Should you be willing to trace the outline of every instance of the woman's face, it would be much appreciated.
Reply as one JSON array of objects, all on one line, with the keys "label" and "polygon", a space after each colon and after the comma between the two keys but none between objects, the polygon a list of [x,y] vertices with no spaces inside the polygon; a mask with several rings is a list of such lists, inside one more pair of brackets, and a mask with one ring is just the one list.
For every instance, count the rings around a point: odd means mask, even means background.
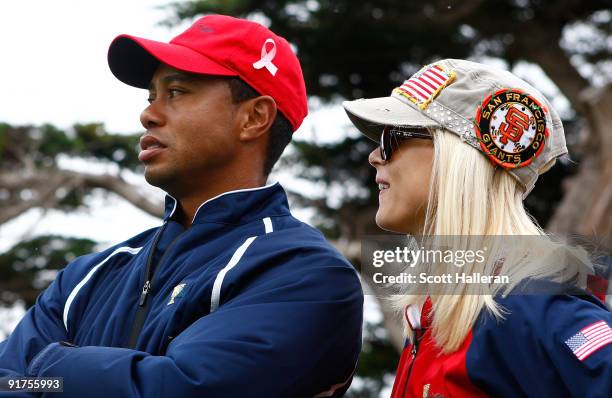
[{"label": "woman's face", "polygon": [[425,218],[429,191],[429,183],[432,170],[434,151],[432,139],[414,138],[401,139],[396,147],[395,145],[390,161],[383,161],[379,147],[371,152],[368,158],[369,163],[376,169],[376,182],[379,186],[379,206],[376,216],[376,222],[379,227],[389,231],[416,235],[421,233]]}]

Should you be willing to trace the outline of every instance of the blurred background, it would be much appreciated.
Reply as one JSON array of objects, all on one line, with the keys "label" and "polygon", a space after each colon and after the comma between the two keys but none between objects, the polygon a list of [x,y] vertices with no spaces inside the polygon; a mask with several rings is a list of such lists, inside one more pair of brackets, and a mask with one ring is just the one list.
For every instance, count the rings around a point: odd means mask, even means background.
[{"label": "blurred background", "polygon": [[[423,64],[442,58],[466,58],[506,68],[540,89],[563,117],[571,157],[545,174],[525,203],[536,220],[549,231],[560,234],[612,235],[612,2],[608,0],[508,0],[418,1],[396,0],[360,1],[339,0],[273,1],[268,0],[152,1],[108,1],[102,2],[24,0],[0,4],[0,262],[0,342],[10,333],[26,310],[66,263],[80,255],[107,247],[161,222],[163,192],[146,184],[137,157],[137,142],[142,130],[137,117],[146,104],[147,92],[123,85],[111,75],[106,62],[106,50],[114,37],[122,32],[167,41],[206,13],[222,13],[257,20],[294,44],[305,74],[311,112],[270,178],[284,184],[297,217],[319,228],[359,268],[360,236],[381,233],[374,223],[379,193],[366,157],[375,145],[360,136],[347,120],[340,105],[341,100],[388,95]],[[363,351],[349,397],[388,397],[403,340],[399,317],[371,294],[366,297]]]}]

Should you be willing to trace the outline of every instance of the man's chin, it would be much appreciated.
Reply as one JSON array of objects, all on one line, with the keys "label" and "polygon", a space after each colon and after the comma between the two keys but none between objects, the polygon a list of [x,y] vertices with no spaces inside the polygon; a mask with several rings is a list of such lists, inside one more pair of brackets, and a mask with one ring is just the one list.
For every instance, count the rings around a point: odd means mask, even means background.
[{"label": "man's chin", "polygon": [[157,167],[149,166],[145,166],[145,170],[144,175],[146,181],[151,185],[159,188],[165,191],[169,189],[171,182],[176,180],[171,173],[165,172]]}]

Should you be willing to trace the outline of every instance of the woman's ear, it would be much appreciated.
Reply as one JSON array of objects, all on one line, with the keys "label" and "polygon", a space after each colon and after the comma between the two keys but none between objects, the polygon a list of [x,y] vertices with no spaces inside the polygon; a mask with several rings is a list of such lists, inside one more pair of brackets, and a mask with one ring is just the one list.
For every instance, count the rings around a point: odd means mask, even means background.
[{"label": "woman's ear", "polygon": [[267,133],[275,119],[277,114],[277,108],[276,103],[272,97],[265,95],[242,102],[239,110],[242,114],[240,120],[240,132],[239,137],[241,141],[251,141],[257,139]]}]

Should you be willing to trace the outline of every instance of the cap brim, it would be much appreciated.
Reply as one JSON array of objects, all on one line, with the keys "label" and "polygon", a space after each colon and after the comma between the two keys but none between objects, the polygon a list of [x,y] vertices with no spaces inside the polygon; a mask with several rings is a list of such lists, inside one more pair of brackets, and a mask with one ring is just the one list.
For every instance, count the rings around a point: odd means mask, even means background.
[{"label": "cap brim", "polygon": [[120,35],[114,39],[109,48],[108,55],[108,63],[113,74],[121,81],[129,85],[140,88],[148,88],[152,77],[160,63],[166,64],[176,69],[193,73],[224,76],[237,76],[237,73],[211,60],[203,54],[183,46],[171,43],[165,43],[127,35]]},{"label": "cap brim", "polygon": [[417,110],[398,99],[393,97],[379,97],[381,98],[362,99],[351,101],[344,101],[343,106],[352,123],[365,135],[375,142],[379,142],[382,129],[384,125],[391,125],[417,127],[425,127],[438,126],[439,124],[433,120],[427,117]]}]

